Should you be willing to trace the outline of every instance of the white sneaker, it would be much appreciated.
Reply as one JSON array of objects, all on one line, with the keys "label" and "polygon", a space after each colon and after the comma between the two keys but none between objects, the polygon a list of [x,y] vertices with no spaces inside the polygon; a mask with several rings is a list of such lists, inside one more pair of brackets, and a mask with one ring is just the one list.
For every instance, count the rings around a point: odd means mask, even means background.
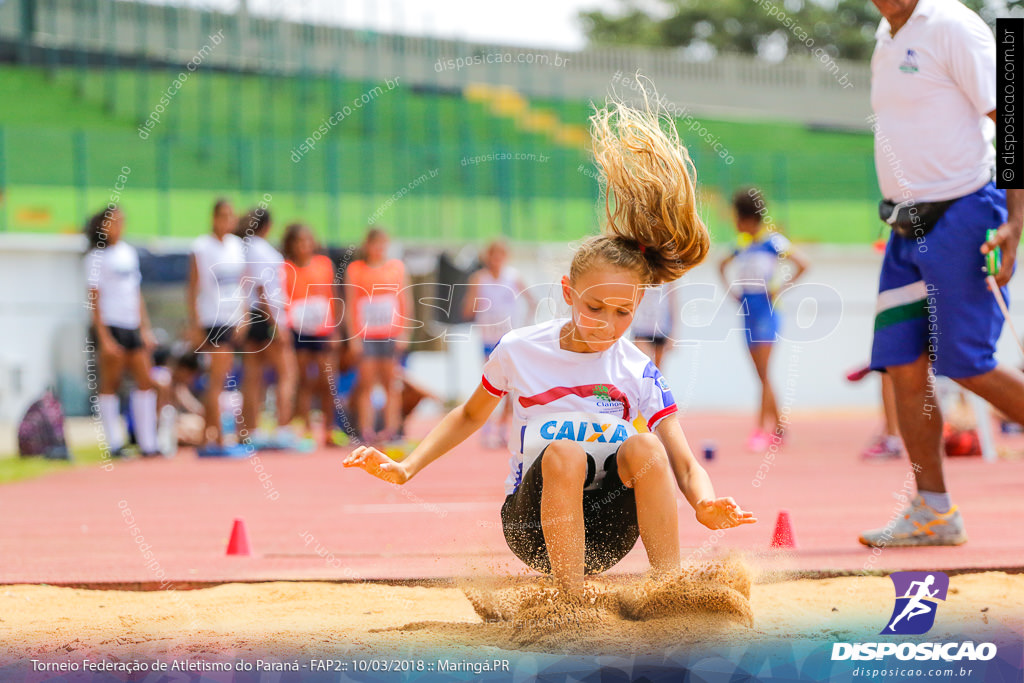
[{"label": "white sneaker", "polygon": [[960,545],[966,543],[968,539],[958,507],[953,505],[947,513],[939,513],[928,506],[919,494],[900,515],[884,528],[866,531],[860,536],[859,541],[868,547],[898,547],[952,545]]},{"label": "white sneaker", "polygon": [[171,457],[176,454],[178,447],[178,432],[177,428],[178,414],[174,406],[170,405],[165,405],[161,409],[158,415],[157,435],[158,449],[165,457]]}]

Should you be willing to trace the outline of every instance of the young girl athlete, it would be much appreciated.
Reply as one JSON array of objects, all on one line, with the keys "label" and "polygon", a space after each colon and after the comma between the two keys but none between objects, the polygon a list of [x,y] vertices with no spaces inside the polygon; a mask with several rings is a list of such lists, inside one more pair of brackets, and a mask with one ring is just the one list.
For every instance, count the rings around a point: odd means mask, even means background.
[{"label": "young girl athlete", "polygon": [[311,417],[312,404],[314,395],[319,397],[323,419],[324,441],[331,442],[330,428],[334,423],[334,402],[330,379],[332,359],[336,353],[337,330],[336,291],[334,265],[328,256],[318,253],[319,246],[311,227],[301,223],[293,223],[286,228],[282,248],[286,264],[283,281],[288,297],[288,317],[297,360],[298,382],[295,400],[295,415],[303,421],[307,439],[314,438]]},{"label": "young girl athlete", "polygon": [[[587,239],[574,255],[568,276],[562,277],[562,292],[572,316],[506,333],[485,366],[481,383],[467,401],[447,415],[403,462],[395,462],[373,447],[356,448],[342,463],[347,467],[360,467],[386,481],[402,484],[469,436],[482,425],[506,393],[514,404],[514,431],[502,518],[507,544],[518,557],[538,571],[551,573],[565,593],[580,595],[585,574],[607,570],[627,554],[640,536],[656,574],[679,568],[680,556],[675,490],[677,486],[695,510],[697,521],[714,530],[757,521],[730,498],[717,498],[708,475],[694,457],[674,413],[677,406],[659,370],[624,336],[644,286],[675,280],[707,256],[709,236],[696,211],[692,164],[670,121],[663,130],[659,116],[614,103],[592,116],[595,156],[606,185],[606,233]],[[651,433],[638,433],[631,422],[642,413]]]},{"label": "young girl athlete", "polygon": [[[806,272],[807,262],[801,255],[793,250],[790,242],[769,223],[765,223],[766,211],[762,193],[756,187],[736,190],[733,199],[734,224],[738,234],[736,250],[720,263],[720,275],[728,290],[737,293],[743,313],[749,352],[761,385],[760,405],[756,425],[747,441],[748,451],[761,453],[768,449],[773,441],[781,442],[785,434],[785,424],[781,421],[769,370],[770,360],[780,327],[780,316],[774,305],[783,288],[791,286]],[[788,259],[795,267],[795,271],[785,285],[781,286],[781,264]],[[734,279],[730,283],[727,273],[731,263],[735,268]]]},{"label": "young girl athlete", "polygon": [[143,456],[157,455],[157,394],[151,378],[150,357],[155,341],[140,288],[141,278],[138,255],[134,248],[121,240],[124,218],[120,208],[115,207],[96,214],[87,222],[86,231],[90,249],[86,258],[88,297],[92,312],[92,331],[96,344],[100,378],[98,400],[98,411],[112,457],[121,457],[125,438],[120,427],[119,400],[117,394],[125,369],[131,372],[137,386],[131,393],[130,403],[137,441]]},{"label": "young girl athlete", "polygon": [[[266,208],[258,207],[249,211],[239,222],[236,235],[242,238],[246,254],[245,285],[247,300],[242,359],[243,371],[242,388],[243,405],[242,414],[243,422],[257,444],[289,448],[297,443],[289,427],[294,399],[297,368],[291,333],[287,325],[283,324],[288,303],[284,282],[284,258],[267,239],[273,227],[270,211]],[[269,366],[276,371],[277,386],[276,395],[277,428],[270,438],[259,429],[259,420],[266,392],[264,369]]]},{"label": "young girl athlete", "polygon": [[[359,358],[356,383],[352,393],[352,401],[358,415],[360,437],[365,441],[392,441],[397,439],[401,430],[401,395],[399,358],[408,347],[409,330],[400,325],[400,321],[411,314],[412,308],[408,290],[409,280],[402,260],[388,258],[389,237],[381,228],[372,228],[367,232],[363,246],[363,258],[354,261],[348,266],[345,276],[345,294],[347,332],[349,343]],[[375,430],[375,411],[370,400],[375,385],[380,385],[385,393],[384,416],[384,430],[379,433]]]},{"label": "young girl athlete", "polygon": [[[468,289],[464,301],[463,314],[465,319],[472,320],[480,333],[485,360],[489,358],[504,334],[512,330],[518,312],[520,297],[526,300],[527,310],[533,310],[535,303],[517,271],[507,264],[509,251],[506,242],[496,239],[488,245],[482,255],[482,267],[470,276]],[[487,448],[503,448],[507,447],[508,427],[512,411],[510,402],[505,400],[498,419],[490,418],[481,429],[482,444]]]},{"label": "young girl athlete", "polygon": [[233,207],[227,199],[217,199],[214,205],[211,233],[199,237],[193,242],[186,296],[189,330],[188,335],[195,351],[207,355],[209,360],[208,384],[203,397],[205,410],[204,449],[214,452],[224,449],[224,437],[221,419],[220,397],[233,363],[237,341],[235,332],[243,313],[242,306],[241,287],[246,265],[244,242],[235,235],[236,221]]}]

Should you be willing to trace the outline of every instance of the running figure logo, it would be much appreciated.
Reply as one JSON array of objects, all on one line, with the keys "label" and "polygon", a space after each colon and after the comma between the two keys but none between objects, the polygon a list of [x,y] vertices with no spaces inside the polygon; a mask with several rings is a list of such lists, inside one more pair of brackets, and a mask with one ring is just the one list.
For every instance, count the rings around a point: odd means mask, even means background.
[{"label": "running figure logo", "polygon": [[894,584],[896,596],[894,609],[887,625],[880,633],[884,635],[918,635],[926,633],[934,624],[938,601],[946,599],[949,583],[949,577],[941,572],[895,572],[889,575]]}]

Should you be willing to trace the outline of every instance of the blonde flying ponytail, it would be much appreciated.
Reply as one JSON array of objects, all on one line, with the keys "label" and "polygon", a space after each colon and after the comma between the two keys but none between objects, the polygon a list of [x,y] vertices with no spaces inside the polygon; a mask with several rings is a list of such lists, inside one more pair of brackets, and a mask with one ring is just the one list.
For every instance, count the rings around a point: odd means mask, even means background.
[{"label": "blonde flying ponytail", "polygon": [[575,254],[570,271],[572,281],[596,262],[634,270],[644,284],[653,285],[676,280],[706,257],[710,244],[709,234],[697,212],[695,190],[695,168],[671,118],[658,107],[653,108],[647,90],[637,77],[644,104],[641,110],[612,99],[590,117],[594,153],[605,195],[606,224],[603,234],[589,238]]}]

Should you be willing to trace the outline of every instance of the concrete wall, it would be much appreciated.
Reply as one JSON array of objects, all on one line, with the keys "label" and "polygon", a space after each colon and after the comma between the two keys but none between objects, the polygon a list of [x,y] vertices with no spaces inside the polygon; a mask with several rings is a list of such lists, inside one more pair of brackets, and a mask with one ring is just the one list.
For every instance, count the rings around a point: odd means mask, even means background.
[{"label": "concrete wall", "polygon": [[78,404],[67,406],[80,412],[86,408],[85,334],[89,321],[89,311],[85,308],[84,237],[74,236],[0,234],[0,290],[4,293],[0,303],[0,421],[18,420],[29,405],[50,385],[67,388]]}]

